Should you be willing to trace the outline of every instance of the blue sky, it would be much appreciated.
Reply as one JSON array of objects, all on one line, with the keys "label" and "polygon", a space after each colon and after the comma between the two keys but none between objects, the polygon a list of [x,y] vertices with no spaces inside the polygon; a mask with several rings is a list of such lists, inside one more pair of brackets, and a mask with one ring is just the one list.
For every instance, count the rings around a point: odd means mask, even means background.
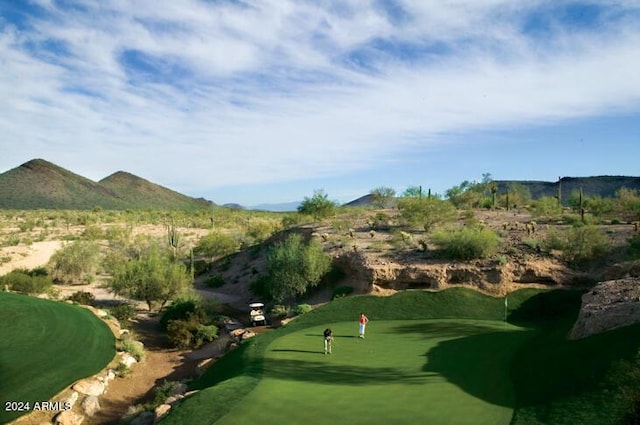
[{"label": "blue sky", "polygon": [[323,188],[334,201],[347,202],[378,186],[391,186],[399,192],[416,184],[440,193],[464,180],[480,180],[485,172],[495,179],[555,181],[559,176],[639,175],[640,133],[640,0],[561,1],[557,0],[146,0],[126,1],[0,0],[0,173],[40,157],[96,181],[116,171],[126,171],[185,194],[222,203],[234,202],[249,205],[299,200]]}]

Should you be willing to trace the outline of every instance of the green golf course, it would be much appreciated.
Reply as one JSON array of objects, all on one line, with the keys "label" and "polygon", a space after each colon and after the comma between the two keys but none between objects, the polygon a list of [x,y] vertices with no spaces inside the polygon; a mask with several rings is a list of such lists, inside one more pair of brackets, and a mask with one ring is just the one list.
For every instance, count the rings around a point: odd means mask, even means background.
[{"label": "green golf course", "polygon": [[27,412],[7,411],[6,403],[10,401],[37,402],[46,401],[77,380],[97,373],[111,361],[115,354],[115,338],[107,325],[86,309],[64,303],[39,299],[34,297],[4,292],[0,292],[0,375],[0,423],[5,423]]},{"label": "green golf course", "polygon": [[[200,391],[173,410],[162,424],[243,424],[251,422],[266,424],[362,424],[383,423],[406,424],[422,423],[437,424],[619,424],[629,407],[619,378],[626,362],[635,358],[640,344],[637,340],[638,326],[631,326],[577,341],[567,341],[566,335],[577,315],[581,294],[576,291],[552,291],[522,290],[510,295],[506,323],[504,300],[486,296],[471,290],[455,288],[440,292],[409,291],[389,297],[349,297],[335,301],[296,319],[285,327],[261,335],[244,343],[218,361],[191,387]],[[357,319],[359,311],[365,311],[370,319],[365,340],[357,338]],[[323,354],[322,330],[330,326],[334,333],[333,354]]]}]

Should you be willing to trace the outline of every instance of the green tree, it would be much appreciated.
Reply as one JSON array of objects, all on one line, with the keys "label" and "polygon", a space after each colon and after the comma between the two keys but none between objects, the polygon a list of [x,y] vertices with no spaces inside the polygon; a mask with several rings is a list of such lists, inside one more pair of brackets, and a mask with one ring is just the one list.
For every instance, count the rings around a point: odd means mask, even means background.
[{"label": "green tree", "polygon": [[395,189],[388,187],[381,186],[371,190],[370,193],[372,195],[373,205],[379,208],[385,208],[390,206],[391,202],[395,197],[396,193]]},{"label": "green tree", "polygon": [[480,258],[486,258],[496,253],[501,243],[499,236],[493,230],[476,226],[472,227],[466,227],[448,231],[440,230],[434,234],[432,240],[443,252],[449,258],[460,260],[468,260]]},{"label": "green tree", "polygon": [[212,262],[216,259],[230,254],[234,252],[238,249],[238,242],[234,237],[224,232],[213,230],[206,235],[200,238],[194,250],[196,254],[209,257]]},{"label": "green tree", "polygon": [[566,235],[566,241],[563,250],[563,257],[568,263],[578,266],[582,266],[602,258],[609,250],[609,242],[603,231],[596,226],[588,225],[574,227],[569,230]]},{"label": "green tree", "polygon": [[416,198],[421,199],[424,195],[423,191],[422,186],[410,186],[403,192],[402,197],[407,198]]},{"label": "green tree", "polygon": [[541,197],[533,203],[532,208],[532,214],[538,217],[550,217],[559,216],[562,212],[562,206],[558,202],[556,198],[550,197]]},{"label": "green tree", "polygon": [[[510,182],[507,187],[506,192],[500,195],[500,204],[507,206],[508,209],[514,206],[523,206],[528,204],[531,200],[531,193],[529,188],[520,183],[516,182]],[[508,193],[508,205],[507,205],[507,191]]]},{"label": "green tree", "polygon": [[425,231],[430,232],[436,225],[453,221],[456,217],[456,210],[452,203],[447,200],[442,200],[435,198],[402,198],[398,203],[398,208],[401,212],[401,216],[408,225],[424,227]]},{"label": "green tree", "polygon": [[90,281],[96,272],[100,264],[100,249],[98,243],[91,241],[76,241],[64,246],[53,254],[48,264],[48,268],[51,276],[54,281],[67,284],[77,284]]},{"label": "green tree", "polygon": [[278,303],[303,295],[309,289],[318,285],[321,279],[331,269],[331,258],[323,252],[322,247],[318,241],[312,240],[305,246],[300,234],[291,234],[283,241],[273,246],[268,254],[267,263],[268,278],[267,283],[270,295]]},{"label": "green tree", "polygon": [[638,191],[625,188],[621,188],[616,194],[617,204],[617,210],[622,217],[626,220],[636,220],[640,219],[640,196],[638,195]]},{"label": "green tree", "polygon": [[335,202],[329,200],[328,196],[324,190],[320,189],[321,190],[315,190],[313,195],[311,198],[305,197],[302,203],[297,209],[299,213],[313,216],[317,220],[329,217],[335,214],[335,211],[337,206]]},{"label": "green tree", "polygon": [[191,283],[191,279],[184,264],[172,261],[171,257],[166,252],[162,252],[159,247],[152,245],[147,252],[139,257],[118,265],[114,271],[109,286],[114,293],[121,296],[146,302],[150,311],[154,304],[159,304],[159,310],[169,301],[174,299],[185,292]]}]

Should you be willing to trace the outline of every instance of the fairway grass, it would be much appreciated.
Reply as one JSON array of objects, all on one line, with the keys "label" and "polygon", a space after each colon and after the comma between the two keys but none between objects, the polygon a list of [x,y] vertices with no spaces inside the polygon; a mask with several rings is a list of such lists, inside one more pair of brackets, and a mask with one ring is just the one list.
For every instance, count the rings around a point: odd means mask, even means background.
[{"label": "fairway grass", "polygon": [[31,403],[46,401],[77,380],[97,373],[111,361],[115,354],[115,338],[107,325],[86,309],[64,303],[45,300],[23,295],[0,292],[0,377],[0,423],[5,423],[27,412],[7,412],[4,407],[7,401],[27,401]]},{"label": "fairway grass", "polygon": [[[504,299],[490,297],[466,288],[453,288],[442,291],[405,291],[389,297],[357,296],[339,299],[297,318],[286,326],[250,339],[217,361],[190,387],[201,391],[179,405],[162,421],[162,425],[195,424],[242,424],[256,422],[263,424],[367,424],[388,423],[554,425],[597,424],[616,425],[631,411],[640,371],[640,325],[625,327],[576,341],[566,339],[580,307],[581,293],[577,291],[523,289],[510,294],[506,313]],[[334,354],[323,355],[322,331],[328,326],[332,327],[335,337]],[[363,310],[371,320],[364,340],[357,339],[357,317]]]},{"label": "fairway grass", "polygon": [[264,374],[258,385],[242,402],[243,409],[236,409],[216,423],[224,425],[249,423],[257,417],[262,424],[334,424],[338,423],[359,424],[385,423],[402,424],[428,423],[433,424],[509,424],[513,414],[514,396],[509,377],[509,358],[530,336],[530,332],[502,322],[462,320],[376,321],[369,324],[366,339],[358,339],[353,321],[330,324],[335,336],[333,354],[323,355],[322,336],[323,327],[308,328],[277,339],[267,349],[264,364]]}]

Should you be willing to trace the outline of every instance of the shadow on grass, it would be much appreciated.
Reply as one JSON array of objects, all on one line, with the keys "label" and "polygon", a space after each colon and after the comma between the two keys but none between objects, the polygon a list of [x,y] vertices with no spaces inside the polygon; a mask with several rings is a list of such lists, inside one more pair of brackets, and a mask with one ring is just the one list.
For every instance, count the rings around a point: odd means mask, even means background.
[{"label": "shadow on grass", "polygon": [[423,367],[423,371],[439,375],[469,394],[490,403],[511,408],[515,406],[514,389],[510,379],[510,366],[513,357],[520,347],[536,333],[535,331],[515,331],[511,327],[502,331],[494,326],[484,326],[480,323],[453,322],[439,322],[408,324],[394,327],[391,333],[420,335],[427,339],[444,339],[425,354],[427,361]]},{"label": "shadow on grass", "polygon": [[[355,339],[359,337],[355,335],[335,335],[334,333],[333,337],[336,338],[344,338]],[[323,334],[321,333],[314,334],[310,333],[308,333],[304,335],[307,336],[323,338]]]},{"label": "shadow on grass", "polygon": [[287,349],[273,349],[272,352],[292,352],[301,353],[320,354],[324,354],[324,351],[318,350],[315,351],[311,350],[307,350]]},{"label": "shadow on grass", "polygon": [[264,370],[264,376],[281,380],[294,380],[325,384],[358,386],[359,385],[383,385],[391,383],[416,384],[424,384],[429,375],[424,373],[408,374],[395,368],[375,367],[341,366],[323,362],[294,360],[288,359],[270,359]]},{"label": "shadow on grass", "polygon": [[439,343],[426,354],[427,362],[423,367],[423,371],[437,373],[467,393],[490,403],[511,408],[515,407],[515,398],[514,389],[510,377],[512,358],[521,346],[534,335],[535,331],[505,331],[503,332],[489,332],[453,339],[446,340]]}]

